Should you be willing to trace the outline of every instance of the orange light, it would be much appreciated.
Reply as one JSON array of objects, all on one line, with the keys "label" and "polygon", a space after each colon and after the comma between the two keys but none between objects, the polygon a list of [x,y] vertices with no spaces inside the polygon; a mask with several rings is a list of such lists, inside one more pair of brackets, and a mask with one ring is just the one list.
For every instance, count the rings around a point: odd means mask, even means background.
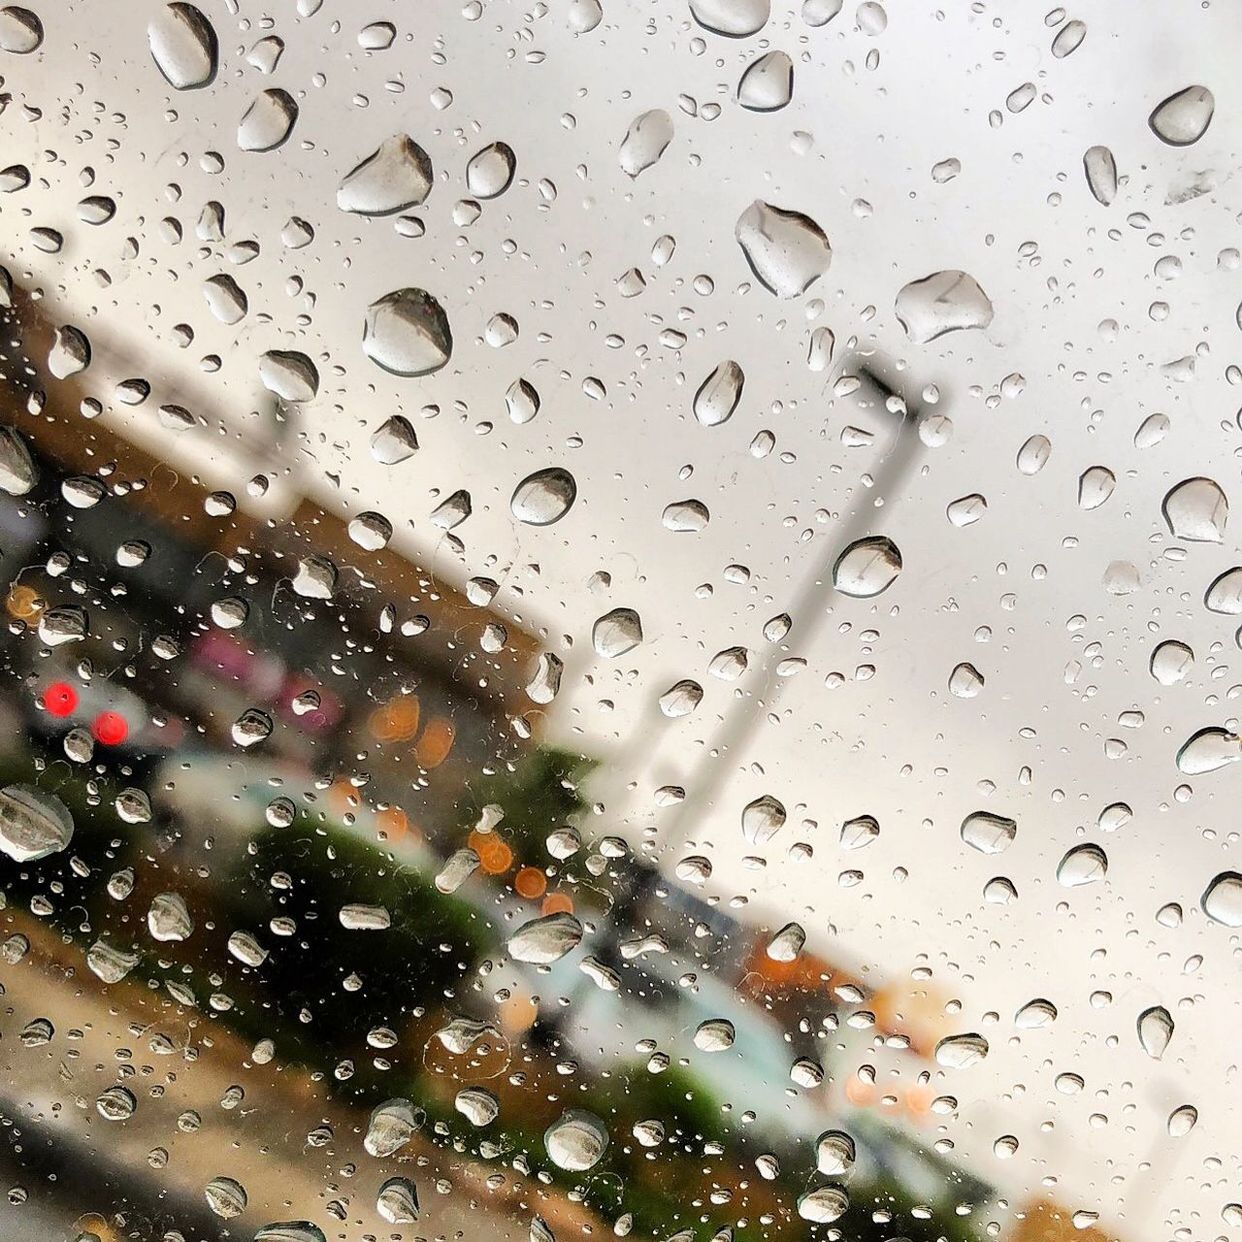
[{"label": "orange light", "polygon": [[855,1075],[846,1081],[844,1089],[846,1097],[851,1104],[857,1107],[871,1107],[876,1101],[878,1093],[874,1084],[869,1083]]},{"label": "orange light", "polygon": [[518,870],[514,879],[514,887],[519,896],[532,900],[542,897],[546,891],[547,883],[544,873],[538,867],[524,866]]},{"label": "orange light", "polygon": [[405,695],[393,699],[375,709],[369,717],[368,726],[372,735],[378,742],[393,743],[406,741],[414,737],[417,732],[421,714],[419,699],[413,695]]},{"label": "orange light", "polygon": [[566,894],[557,892],[549,895],[544,899],[541,908],[541,912],[544,916],[556,913],[573,913],[574,905],[572,898]]},{"label": "orange light", "polygon": [[429,721],[416,747],[416,754],[418,761],[422,767],[429,770],[437,767],[444,762],[451,750],[455,739],[455,729],[450,721],[442,717],[435,717]]},{"label": "orange light", "polygon": [[478,853],[481,866],[486,873],[496,875],[504,873],[513,863],[513,854],[511,848],[494,833],[476,831],[470,833],[467,844]]},{"label": "orange light", "polygon": [[410,827],[407,815],[400,807],[390,807],[377,813],[377,821],[380,831],[384,833],[388,840],[399,841],[405,837]]},{"label": "orange light", "polygon": [[15,585],[10,589],[6,601],[6,608],[9,614],[15,618],[23,620],[29,620],[38,616],[45,607],[45,602],[32,588],[22,585]]}]

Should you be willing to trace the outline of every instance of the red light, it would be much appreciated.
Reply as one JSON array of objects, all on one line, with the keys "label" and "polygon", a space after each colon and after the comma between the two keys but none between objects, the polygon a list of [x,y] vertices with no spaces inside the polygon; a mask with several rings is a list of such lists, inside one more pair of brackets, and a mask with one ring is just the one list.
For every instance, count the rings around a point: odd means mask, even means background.
[{"label": "red light", "polygon": [[103,711],[95,719],[92,726],[92,732],[97,741],[105,745],[114,746],[124,742],[128,734],[128,725],[123,716],[113,711]]},{"label": "red light", "polygon": [[44,708],[52,715],[56,717],[68,717],[78,706],[78,695],[75,689],[66,682],[58,681],[48,686],[43,693]]}]

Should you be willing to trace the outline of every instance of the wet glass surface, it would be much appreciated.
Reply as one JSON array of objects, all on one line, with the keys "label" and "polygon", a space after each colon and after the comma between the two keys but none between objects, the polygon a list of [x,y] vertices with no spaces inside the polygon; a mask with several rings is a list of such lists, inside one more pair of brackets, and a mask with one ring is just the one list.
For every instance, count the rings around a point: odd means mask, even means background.
[{"label": "wet glass surface", "polygon": [[32,1],[0,8],[0,582],[0,1237],[7,1242],[403,1242],[407,1239],[906,1242],[1217,1242],[1242,1232],[1236,1043],[1242,879],[1237,827],[1242,561],[1232,518],[1242,437],[1239,22],[1229,6],[1095,0],[1076,9],[803,0],[427,0]]}]

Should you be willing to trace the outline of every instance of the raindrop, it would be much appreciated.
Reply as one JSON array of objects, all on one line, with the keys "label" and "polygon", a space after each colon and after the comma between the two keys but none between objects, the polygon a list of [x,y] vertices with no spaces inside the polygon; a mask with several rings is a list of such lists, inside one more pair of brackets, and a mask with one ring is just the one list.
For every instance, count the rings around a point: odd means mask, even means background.
[{"label": "raindrop", "polygon": [[809,26],[817,28],[825,25],[840,13],[844,0],[803,0],[801,11],[802,20]]},{"label": "raindrop", "polygon": [[517,485],[511,497],[510,508],[513,516],[523,523],[533,526],[548,526],[560,520],[571,508],[577,496],[577,483],[570,472],[559,467],[551,467],[531,473]]},{"label": "raindrop", "polygon": [[1020,1029],[1040,1029],[1051,1025],[1059,1015],[1056,1007],[1049,999],[1037,998],[1028,1002],[1017,1011],[1014,1018],[1015,1025]]},{"label": "raindrop", "polygon": [[211,312],[221,323],[232,325],[244,318],[248,310],[248,300],[244,292],[233,278],[225,273],[208,278],[203,285],[203,293]]},{"label": "raindrop", "polygon": [[957,697],[967,699],[976,697],[984,687],[985,680],[982,674],[970,663],[962,663],[955,666],[950,675],[948,685],[949,691]]},{"label": "raindrop", "polygon": [[170,4],[148,24],[148,42],[154,62],[168,83],[177,90],[189,90],[209,85],[215,78],[218,60],[218,43],[213,27],[199,9],[188,3],[177,2]]},{"label": "raindrop", "polygon": [[693,680],[684,679],[675,683],[659,697],[659,706],[665,716],[674,719],[689,715],[696,710],[703,698],[703,690],[701,685]]},{"label": "raindrop", "polygon": [[635,178],[658,161],[673,139],[674,131],[671,116],[663,109],[652,109],[637,116],[631,123],[621,143],[618,158],[622,169],[630,178]]},{"label": "raindrop", "polygon": [[926,344],[950,332],[971,329],[985,329],[991,324],[994,313],[992,303],[973,277],[959,270],[943,270],[907,284],[898,293],[895,304],[895,313],[907,335],[915,343]]},{"label": "raindrop", "polygon": [[375,22],[365,26],[358,32],[357,41],[362,49],[369,51],[385,50],[391,46],[396,36],[396,28],[391,22]]},{"label": "raindrop", "polygon": [[1200,730],[1185,742],[1177,753],[1176,762],[1179,771],[1187,775],[1201,775],[1216,771],[1235,762],[1242,757],[1242,739],[1238,735],[1221,728],[1209,727]]},{"label": "raindrop", "polygon": [[563,911],[530,920],[515,931],[508,941],[508,951],[513,960],[537,964],[547,964],[557,961],[573,950],[582,941],[583,927],[577,917]]},{"label": "raindrop", "polygon": [[499,1114],[500,1108],[498,1099],[491,1091],[480,1087],[469,1087],[458,1092],[454,1101],[454,1107],[460,1113],[473,1125],[480,1128],[489,1125]]},{"label": "raindrop", "polygon": [[943,1067],[954,1069],[964,1069],[979,1063],[987,1057],[989,1049],[988,1041],[980,1034],[974,1032],[945,1037],[937,1043],[934,1054],[936,1062]]},{"label": "raindrop", "polygon": [[1211,611],[1226,615],[1242,615],[1242,568],[1234,567],[1219,575],[1211,584],[1205,593],[1205,606]]},{"label": "raindrop", "polygon": [[147,921],[150,934],[157,940],[164,942],[180,942],[189,938],[194,928],[194,923],[183,898],[175,892],[162,892],[154,897],[148,910]]},{"label": "raindrop", "polygon": [[872,844],[880,836],[880,826],[877,820],[869,815],[862,815],[844,822],[840,830],[839,841],[842,848],[853,851],[864,848]]},{"label": "raindrop", "polygon": [[318,371],[311,360],[305,354],[295,351],[269,350],[260,357],[259,372],[261,381],[268,390],[284,400],[292,402],[303,402],[311,400],[317,395],[319,383]]},{"label": "raindrop", "polygon": [[113,1086],[100,1094],[96,1101],[97,1112],[107,1121],[117,1123],[129,1120],[136,1111],[137,1101],[132,1092],[121,1086]]},{"label": "raindrop", "polygon": [[0,10],[0,50],[15,54],[29,54],[38,49],[43,42],[44,32],[41,21],[35,13],[28,9],[16,6],[7,6]]},{"label": "raindrop", "polygon": [[237,132],[237,144],[243,151],[260,153],[277,149],[287,140],[298,117],[298,105],[284,89],[272,88],[260,93],[247,110],[240,121]]},{"label": "raindrop", "polygon": [[664,510],[662,516],[662,526],[673,533],[699,533],[708,525],[710,518],[709,510],[702,502],[694,499],[670,503]]},{"label": "raindrop", "polygon": [[414,1108],[408,1099],[392,1098],[377,1106],[371,1113],[363,1142],[364,1148],[369,1155],[382,1159],[392,1157],[413,1138],[419,1124]]},{"label": "raindrop", "polygon": [[882,536],[871,536],[852,542],[837,558],[833,567],[833,586],[842,594],[858,598],[870,598],[881,594],[895,581],[903,567],[901,552],[889,538]]},{"label": "raindrop", "polygon": [[1230,928],[1242,927],[1242,875],[1234,871],[1225,871],[1214,877],[1205,890],[1200,900],[1200,904],[1205,914],[1214,921]]},{"label": "raindrop", "polygon": [[1171,1138],[1180,1138],[1186,1136],[1196,1126],[1198,1119],[1198,1111],[1196,1107],[1188,1103],[1173,1110],[1168,1117],[1167,1126],[1167,1131]]},{"label": "raindrop", "polygon": [[800,295],[829,269],[832,253],[827,236],[815,221],[803,213],[776,207],[757,199],[740,215],[735,228],[735,236],[751,269],[757,278],[769,291],[782,298],[792,298]]},{"label": "raindrop", "polygon": [[225,1176],[219,1176],[212,1179],[205,1188],[205,1197],[211,1211],[217,1216],[223,1219],[232,1219],[244,1213],[248,1203],[248,1196],[242,1184],[233,1178]]},{"label": "raindrop", "polygon": [[1090,511],[1100,507],[1111,497],[1117,482],[1112,471],[1102,466],[1094,466],[1087,469],[1080,477],[1078,487],[1078,504],[1080,508]]},{"label": "raindrop", "polygon": [[65,804],[54,794],[26,785],[15,784],[0,789],[0,851],[19,863],[35,861],[66,849],[73,835],[74,829],[73,818]]},{"label": "raindrop", "polygon": [[372,433],[370,444],[372,456],[379,463],[385,465],[396,465],[408,459],[419,449],[416,435],[410,423],[401,415],[393,415]]},{"label": "raindrop", "polygon": [[439,302],[423,289],[405,287],[385,295],[369,305],[365,316],[363,336],[363,352],[382,369],[398,376],[413,377],[433,373],[447,364],[451,356],[453,341],[447,317]]},{"label": "raindrop", "polygon": [[693,410],[696,420],[704,426],[715,426],[727,422],[732,416],[740,401],[744,387],[745,377],[741,367],[733,360],[726,360],[716,366],[698,388],[693,401]]},{"label": "raindrop", "polygon": [[112,945],[103,939],[99,939],[92,944],[87,953],[87,966],[102,981],[107,984],[115,984],[124,979],[139,961],[139,956],[135,953],[127,952]]},{"label": "raindrop", "polygon": [[786,809],[780,801],[771,795],[765,794],[747,804],[741,814],[741,826],[744,839],[752,845],[764,845],[776,835],[786,822]]},{"label": "raindrop", "polygon": [[758,32],[770,18],[770,0],[690,0],[690,13],[698,24],[713,33],[735,38],[746,37]]},{"label": "raindrop", "polygon": [[1214,480],[1204,477],[1195,477],[1183,481],[1168,491],[1162,503],[1162,512],[1170,531],[1175,537],[1189,541],[1218,543],[1222,541],[1228,516],[1228,503],[1224,492]]},{"label": "raindrop", "polygon": [[1169,640],[1159,644],[1152,652],[1149,665],[1151,676],[1162,685],[1168,686],[1181,682],[1193,668],[1195,658],[1192,649],[1185,644],[1174,640]]},{"label": "raindrop", "polygon": [[788,54],[780,51],[773,51],[760,56],[748,65],[740,78],[737,89],[737,98],[742,107],[752,111],[769,112],[781,109],[791,101],[793,86],[793,64]]},{"label": "raindrop", "polygon": [[1036,475],[1047,463],[1051,454],[1051,443],[1046,437],[1036,434],[1027,439],[1021,447],[1017,455],[1016,464],[1019,471],[1025,475]]},{"label": "raindrop", "polygon": [[376,1204],[377,1213],[388,1223],[399,1225],[416,1223],[419,1216],[419,1203],[415,1184],[406,1177],[392,1177],[383,1183],[378,1193]]},{"label": "raindrop", "polygon": [[338,921],[343,928],[352,931],[384,931],[391,927],[391,914],[384,906],[362,903],[348,903],[341,906],[338,912]]},{"label": "raindrop", "polygon": [[336,198],[338,207],[343,211],[366,216],[387,216],[423,203],[431,192],[433,181],[433,167],[429,155],[407,134],[397,134],[384,141],[376,150],[347,173],[340,183]]},{"label": "raindrop", "polygon": [[1057,868],[1056,875],[1058,882],[1065,887],[1078,887],[1096,882],[1107,875],[1108,860],[1104,850],[1097,845],[1088,843],[1070,849],[1063,857]]},{"label": "raindrop", "polygon": [[1204,86],[1193,85],[1173,94],[1161,102],[1150,114],[1148,123],[1154,134],[1168,145],[1180,147],[1192,145],[1202,137],[1213,117],[1215,102],[1212,92]]},{"label": "raindrop", "polygon": [[1104,146],[1098,145],[1090,147],[1085,153],[1083,160],[1085,174],[1090,191],[1099,203],[1108,207],[1115,199],[1118,187],[1118,176],[1114,156],[1110,149]]},{"label": "raindrop", "polygon": [[1161,1060],[1174,1034],[1175,1024],[1168,1010],[1162,1006],[1154,1006],[1142,1011],[1137,1020],[1137,1033],[1140,1045],[1149,1056],[1156,1060]]},{"label": "raindrop", "polygon": [[805,1192],[798,1198],[797,1209],[799,1216],[803,1219],[814,1224],[830,1224],[840,1218],[850,1206],[847,1192],[841,1187],[829,1185]]},{"label": "raindrop", "polygon": [[591,1168],[601,1159],[608,1145],[609,1139],[606,1127],[598,1117],[584,1110],[568,1109],[546,1129],[544,1136],[544,1144],[550,1158],[559,1168],[574,1172],[581,1172]]},{"label": "raindrop", "polygon": [[694,1044],[699,1050],[709,1053],[725,1051],[733,1046],[736,1036],[733,1023],[723,1018],[711,1018],[699,1023],[694,1035]]},{"label": "raindrop", "polygon": [[853,1169],[856,1158],[856,1146],[852,1137],[843,1131],[837,1130],[829,1130],[819,1136],[816,1143],[816,1165],[819,1172],[827,1176],[838,1177],[845,1176]]},{"label": "raindrop", "polygon": [[25,495],[32,490],[38,479],[38,472],[27,446],[20,433],[10,427],[0,427],[0,489],[12,497]]},{"label": "raindrop", "polygon": [[797,959],[805,945],[806,935],[804,928],[799,924],[790,922],[786,924],[774,934],[766,949],[766,954],[771,960],[779,962],[791,962]]},{"label": "raindrop", "polygon": [[641,621],[637,612],[628,608],[616,608],[598,618],[592,627],[592,642],[597,655],[606,658],[617,658],[635,649],[643,640]]},{"label": "raindrop", "polygon": [[1081,44],[1087,33],[1086,24],[1079,20],[1071,20],[1058,31],[1053,40],[1051,46],[1052,53],[1055,58],[1062,59],[1072,54]]},{"label": "raindrop", "polygon": [[495,142],[483,148],[472,157],[466,166],[466,184],[471,195],[477,199],[492,199],[504,193],[509,187],[514,177],[516,166],[516,157],[511,147],[503,142]]},{"label": "raindrop", "polygon": [[1014,820],[985,811],[977,811],[965,817],[960,826],[960,835],[963,842],[984,854],[998,854],[1004,852],[1013,842],[1017,834],[1017,824]]}]

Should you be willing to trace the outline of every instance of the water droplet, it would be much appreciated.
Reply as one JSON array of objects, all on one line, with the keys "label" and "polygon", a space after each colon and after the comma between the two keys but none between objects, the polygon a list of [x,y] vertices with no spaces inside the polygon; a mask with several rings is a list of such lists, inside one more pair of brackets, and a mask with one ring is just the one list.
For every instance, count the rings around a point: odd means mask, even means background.
[{"label": "water droplet", "polygon": [[1242,756],[1242,739],[1238,735],[1221,728],[1209,727],[1200,730],[1185,742],[1178,752],[1176,762],[1179,771],[1187,775],[1200,775],[1214,772],[1239,760]]},{"label": "water droplet", "polygon": [[1005,1135],[997,1138],[993,1145],[993,1153],[999,1159],[1010,1159],[1016,1154],[1019,1148],[1019,1141],[1015,1135]]},{"label": "water droplet", "polygon": [[583,34],[591,32],[599,25],[603,18],[603,10],[600,0],[570,0],[568,11],[568,18],[571,28],[578,34]]},{"label": "water droplet", "polygon": [[698,388],[693,401],[693,410],[696,420],[704,426],[716,426],[728,421],[736,410],[743,392],[745,377],[741,367],[733,360],[726,360],[716,366]]},{"label": "water droplet", "polygon": [[435,877],[436,888],[442,893],[448,894],[454,892],[476,871],[480,864],[480,856],[477,851],[469,847],[462,847],[451,854]]},{"label": "water droplet", "polygon": [[1234,871],[1225,871],[1214,877],[1205,890],[1200,900],[1200,904],[1205,914],[1214,921],[1231,928],[1242,927],[1242,875]]},{"label": "water droplet", "polygon": [[833,567],[833,585],[842,594],[858,598],[870,598],[880,594],[892,585],[902,570],[903,564],[900,551],[889,538],[882,536],[871,536],[852,542],[837,558]]},{"label": "water droplet", "polygon": [[43,42],[44,30],[41,21],[35,13],[28,9],[16,6],[6,6],[0,10],[0,50],[15,54],[28,54],[37,50]]},{"label": "water droplet", "polygon": [[1017,468],[1023,475],[1036,475],[1047,463],[1051,455],[1051,442],[1043,435],[1033,435],[1021,446],[1016,459]]},{"label": "water droplet", "polygon": [[1153,1006],[1143,1011],[1139,1016],[1137,1022],[1137,1032],[1140,1045],[1149,1057],[1157,1060],[1161,1060],[1174,1033],[1175,1024],[1168,1010],[1162,1006]]},{"label": "water droplet", "polygon": [[[90,947],[87,953],[87,966],[102,981],[107,984],[114,984],[123,980],[140,960],[137,954],[122,950],[99,938]],[[109,888],[110,894],[116,897]]]},{"label": "water droplet", "polygon": [[1167,1125],[1168,1134],[1174,1138],[1180,1138],[1190,1133],[1198,1122],[1198,1110],[1193,1105],[1185,1104],[1173,1110],[1168,1118]]},{"label": "water droplet", "polygon": [[244,710],[231,727],[230,733],[235,744],[244,748],[249,748],[265,740],[271,735],[274,726],[271,716],[260,709],[252,707]]},{"label": "water droplet", "polygon": [[721,1052],[731,1048],[735,1042],[736,1034],[733,1023],[723,1018],[711,1018],[703,1021],[698,1025],[693,1038],[694,1044],[699,1050],[709,1053]]},{"label": "water droplet", "polygon": [[817,28],[825,25],[840,13],[844,0],[803,0],[801,11],[802,20],[809,26]]},{"label": "water droplet", "polygon": [[793,86],[793,63],[788,54],[780,51],[773,51],[760,56],[749,64],[740,78],[737,89],[737,98],[742,107],[752,111],[771,112],[785,107],[791,101]]},{"label": "water droplet", "polygon": [[85,334],[78,328],[67,325],[56,328],[48,356],[48,368],[52,375],[61,379],[67,378],[84,370],[90,365],[92,353],[89,341]]},{"label": "water droplet", "polygon": [[480,1087],[469,1087],[458,1092],[454,1101],[454,1107],[460,1113],[473,1125],[481,1128],[491,1123],[499,1114],[500,1108],[498,1099],[491,1091]]},{"label": "water droplet", "polygon": [[503,194],[509,187],[516,171],[516,156],[511,147],[503,142],[495,142],[483,148],[470,159],[466,168],[466,182],[469,192],[477,199],[491,199]]},{"label": "water droplet", "polygon": [[448,320],[439,302],[423,289],[407,287],[389,293],[369,305],[366,312],[363,335],[363,352],[382,369],[397,376],[414,377],[432,373],[444,367],[452,356],[453,340]]},{"label": "water droplet", "polygon": [[550,652],[542,652],[538,658],[535,673],[526,687],[526,693],[533,702],[542,704],[551,703],[559,692],[564,666],[559,657]]},{"label": "water droplet", "polygon": [[559,1168],[574,1172],[580,1172],[592,1168],[602,1157],[608,1145],[609,1137],[604,1123],[596,1116],[583,1110],[568,1109],[544,1132],[544,1144],[550,1158]]},{"label": "water droplet", "polygon": [[753,845],[763,845],[772,839],[785,824],[787,815],[784,805],[772,795],[765,794],[747,804],[741,814],[741,824],[744,840]]},{"label": "water droplet", "polygon": [[340,210],[366,216],[387,216],[424,203],[431,191],[434,177],[432,162],[426,152],[407,134],[397,134],[384,141],[379,147],[345,175],[337,191],[336,201]]},{"label": "water droplet", "polygon": [[217,320],[227,325],[235,324],[246,316],[248,309],[248,300],[244,292],[233,278],[226,274],[220,274],[204,280],[203,293],[209,308]]},{"label": "water droplet", "polygon": [[1083,160],[1085,173],[1089,189],[1098,202],[1108,207],[1115,199],[1118,187],[1118,176],[1114,156],[1110,149],[1101,145],[1091,146],[1085,153]]},{"label": "water droplet", "polygon": [[819,1172],[827,1176],[838,1177],[845,1176],[853,1169],[856,1159],[856,1146],[852,1137],[843,1131],[837,1130],[829,1130],[820,1135],[816,1143],[816,1165]]},{"label": "water droplet", "polygon": [[895,313],[909,339],[919,344],[926,344],[950,332],[972,329],[985,329],[991,324],[994,313],[992,303],[973,277],[959,270],[943,270],[907,284],[898,293],[895,304]]},{"label": "water droplet", "polygon": [[1161,684],[1167,686],[1181,682],[1194,667],[1194,655],[1192,649],[1185,644],[1174,640],[1170,640],[1161,643],[1153,650],[1149,666],[1152,677]]},{"label": "water droplet", "polygon": [[189,90],[209,85],[215,78],[218,60],[218,43],[212,25],[199,9],[188,3],[177,2],[170,4],[148,24],[148,39],[150,52],[157,67],[168,83],[177,90]]},{"label": "water droplet", "polygon": [[311,400],[318,394],[319,374],[311,359],[302,353],[294,351],[269,350],[260,357],[259,372],[261,381],[268,390],[284,400],[292,402],[303,402]]},{"label": "water droplet", "polygon": [[1224,492],[1214,480],[1204,477],[1196,477],[1182,481],[1167,492],[1162,504],[1162,512],[1170,531],[1175,537],[1189,541],[1218,543],[1222,541],[1228,517],[1228,503]]},{"label": "water droplet", "polygon": [[987,1057],[989,1049],[988,1041],[980,1034],[971,1032],[947,1037],[940,1040],[936,1046],[934,1055],[937,1063],[944,1067],[954,1069],[964,1069],[979,1063]]},{"label": "water droplet", "polygon": [[237,143],[243,151],[261,153],[280,148],[288,138],[298,117],[298,105],[286,90],[271,88],[260,93],[244,114],[238,126]]},{"label": "water droplet", "polygon": [[382,931],[390,929],[392,923],[390,912],[384,906],[362,903],[346,903],[338,910],[338,921],[344,929],[354,931]]},{"label": "water droplet", "polygon": [[274,1222],[262,1227],[255,1233],[253,1242],[327,1242],[325,1234],[314,1224],[304,1221],[291,1221],[289,1222]]},{"label": "water droplet", "polygon": [[1194,85],[1178,91],[1161,102],[1151,113],[1148,122],[1154,134],[1166,144],[1179,147],[1192,145],[1202,137],[1213,117],[1215,102],[1212,92],[1206,87]]},{"label": "water droplet", "polygon": [[863,815],[845,821],[840,829],[839,842],[842,848],[853,851],[864,848],[872,844],[880,836],[880,825],[874,817],[869,815]]},{"label": "water droplet", "polygon": [[150,934],[158,941],[179,942],[188,939],[193,932],[194,923],[183,898],[175,892],[163,892],[154,897],[148,910],[147,921]]},{"label": "water droplet", "polygon": [[617,658],[635,649],[644,640],[640,617],[634,610],[626,608],[616,608],[598,618],[593,625],[592,640],[596,653],[605,658]]},{"label": "water droplet", "polygon": [[1081,44],[1087,33],[1087,27],[1085,23],[1079,20],[1070,20],[1055,35],[1051,45],[1051,50],[1054,57],[1061,59],[1071,55]]},{"label": "water droplet", "polygon": [[965,817],[960,825],[960,835],[963,842],[984,854],[998,854],[1004,852],[1015,840],[1017,833],[1017,824],[1014,820],[985,811],[977,811]]},{"label": "water droplet", "polygon": [[1108,860],[1104,850],[1096,844],[1084,844],[1068,850],[1058,865],[1056,873],[1057,879],[1064,887],[1077,887],[1093,883],[1107,876]]},{"label": "water droplet", "polygon": [[22,496],[31,491],[37,482],[39,475],[29,450],[20,433],[10,427],[0,427],[0,489],[12,496]]},{"label": "water droplet", "polygon": [[378,1193],[376,1207],[378,1213],[387,1223],[399,1225],[416,1223],[420,1212],[416,1186],[410,1179],[402,1177],[391,1177],[383,1183]]},{"label": "water droplet", "polygon": [[395,415],[389,418],[372,434],[370,445],[373,458],[382,465],[396,465],[408,459],[419,449],[416,435],[410,423],[403,416]]},{"label": "water droplet", "polygon": [[525,524],[535,526],[548,526],[560,520],[569,510],[575,501],[577,493],[576,481],[570,472],[560,467],[550,467],[530,474],[517,485],[511,497],[510,508],[514,517]]},{"label": "water droplet", "polygon": [[696,710],[703,698],[703,690],[701,685],[693,680],[684,679],[675,683],[659,697],[659,706],[665,716],[674,719],[689,715]]},{"label": "water droplet", "polygon": [[958,697],[966,699],[976,697],[984,687],[985,680],[982,674],[970,663],[961,663],[955,667],[949,677],[948,686],[951,693]]},{"label": "water droplet", "polygon": [[556,912],[524,923],[508,940],[508,951],[513,960],[536,964],[547,964],[557,961],[573,950],[581,941],[584,927],[577,918],[565,912]]},{"label": "water droplet", "polygon": [[669,114],[661,109],[652,109],[641,114],[632,121],[621,143],[618,157],[621,168],[630,178],[635,178],[658,161],[673,139],[674,133],[673,123]]},{"label": "water droplet", "polygon": [[1059,1015],[1056,1007],[1049,999],[1037,998],[1028,1002],[1019,1009],[1015,1015],[1014,1022],[1019,1029],[1040,1029],[1051,1025]]},{"label": "water droplet", "polygon": [[829,1185],[805,1192],[798,1198],[797,1205],[798,1215],[803,1219],[814,1224],[829,1224],[840,1218],[849,1208],[849,1200],[847,1192],[841,1187]]},{"label": "water droplet", "polygon": [[801,212],[776,207],[757,199],[740,215],[735,228],[735,237],[754,275],[769,291],[782,298],[792,298],[800,295],[828,270],[833,255],[827,236],[815,221]]},{"label": "water droplet", "polygon": [[248,1197],[243,1185],[232,1177],[219,1176],[212,1179],[205,1188],[205,1197],[211,1212],[223,1219],[232,1219],[242,1214],[247,1209]]},{"label": "water droplet", "polygon": [[364,1148],[368,1154],[376,1158],[385,1159],[394,1155],[412,1139],[420,1123],[413,1106],[407,1098],[392,1098],[377,1106],[371,1113],[363,1143]]},{"label": "water droplet", "polygon": [[241,931],[236,931],[230,934],[227,944],[228,952],[237,960],[248,966],[255,967],[261,966],[266,960],[268,956],[268,950],[264,948],[252,933]]},{"label": "water droplet", "polygon": [[806,936],[805,930],[800,924],[790,922],[786,924],[774,934],[766,949],[767,956],[773,961],[782,962],[791,962],[796,960],[801,953],[805,944]]},{"label": "water droplet", "polygon": [[396,36],[396,28],[391,22],[374,22],[363,27],[359,32],[357,38],[358,45],[363,49],[369,51],[385,50],[391,46]]},{"label": "water droplet", "polygon": [[702,502],[694,499],[670,503],[662,513],[662,526],[673,533],[699,533],[708,525],[710,518],[709,510]]},{"label": "water droplet", "polygon": [[1242,615],[1242,568],[1234,567],[1219,575],[1210,585],[1205,594],[1205,606],[1211,611],[1226,615]]},{"label": "water droplet", "polygon": [[357,515],[349,521],[347,530],[352,541],[360,547],[368,551],[377,551],[387,546],[393,535],[392,523],[381,514],[370,510]]},{"label": "water droplet", "polygon": [[136,1110],[137,1102],[133,1093],[123,1086],[112,1086],[99,1095],[96,1101],[96,1107],[101,1117],[110,1122],[118,1123],[126,1121],[132,1117]]},{"label": "water droplet", "polygon": [[1080,508],[1089,511],[1101,507],[1112,495],[1116,485],[1116,480],[1112,471],[1102,466],[1094,466],[1087,469],[1079,478],[1078,491],[1078,503]]}]

